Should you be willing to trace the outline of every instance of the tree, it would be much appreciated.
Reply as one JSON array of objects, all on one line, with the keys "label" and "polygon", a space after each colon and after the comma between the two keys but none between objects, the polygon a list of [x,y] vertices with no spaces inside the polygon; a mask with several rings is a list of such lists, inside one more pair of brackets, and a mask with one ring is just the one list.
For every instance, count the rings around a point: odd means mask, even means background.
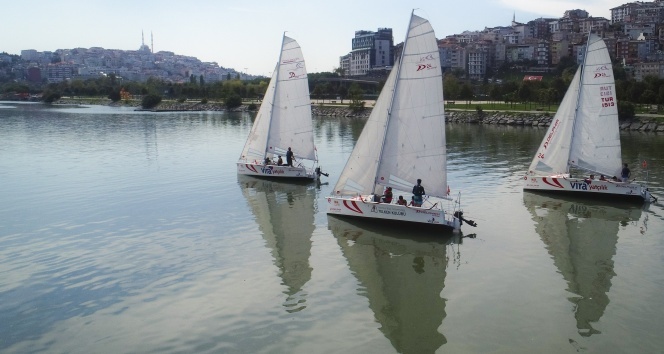
[{"label": "tree", "polygon": [[199,77],[199,82],[200,86],[204,86],[205,85],[205,81],[203,76],[202,73]]},{"label": "tree", "polygon": [[111,99],[112,102],[117,102],[121,100],[121,97],[120,90],[114,90],[109,93],[108,98]]},{"label": "tree", "polygon": [[453,100],[458,98],[460,90],[458,79],[453,75],[445,75],[443,85],[444,83],[444,88],[445,96]]},{"label": "tree", "polygon": [[141,104],[142,108],[146,109],[150,109],[155,107],[161,102],[162,98],[161,96],[153,94],[149,94],[144,97]]},{"label": "tree", "polygon": [[231,109],[239,107],[242,105],[242,100],[241,96],[235,93],[231,94],[231,95],[227,96],[225,100],[224,101],[224,105],[228,108],[226,109]]},{"label": "tree", "polygon": [[353,83],[349,88],[348,93],[350,97],[351,101],[349,107],[354,111],[359,111],[364,109],[364,105],[365,103],[363,99],[364,92],[357,83]]},{"label": "tree", "polygon": [[618,113],[619,119],[630,119],[634,117],[635,115],[635,105],[629,102],[623,102],[619,101],[618,104]]},{"label": "tree", "polygon": [[60,99],[61,98],[61,94],[58,92],[48,90],[50,91],[44,91],[44,92],[42,96],[42,100],[47,103],[52,103]]},{"label": "tree", "polygon": [[464,83],[461,87],[459,94],[459,98],[463,100],[470,101],[473,99],[474,95],[472,88],[469,83]]}]

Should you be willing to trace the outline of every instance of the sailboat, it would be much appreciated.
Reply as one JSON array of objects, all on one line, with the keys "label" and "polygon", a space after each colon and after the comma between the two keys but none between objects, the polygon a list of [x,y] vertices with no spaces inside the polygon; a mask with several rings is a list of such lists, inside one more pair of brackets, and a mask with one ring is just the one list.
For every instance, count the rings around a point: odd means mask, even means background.
[{"label": "sailboat", "polygon": [[[353,150],[332,192],[328,199],[328,214],[332,214],[379,220],[383,222],[392,222],[428,225],[444,229],[459,230],[461,226],[461,210],[457,209],[459,204],[448,197],[449,191],[447,183],[445,127],[442,75],[437,42],[431,23],[412,13],[401,56],[392,70]],[[422,179],[422,185],[427,193],[420,206],[401,205],[396,202],[399,195],[410,201],[410,192],[418,179]],[[389,203],[380,203],[380,195],[389,187],[395,196]],[[444,210],[442,205],[444,201],[452,202],[454,210]]]},{"label": "sailboat", "polygon": [[619,230],[627,225],[639,222],[642,212],[641,208],[628,205],[616,206],[614,202],[603,205],[578,198],[568,200],[532,193],[524,193],[524,204],[531,214],[535,225],[535,230],[539,235],[559,272],[567,283],[568,299],[572,304],[577,329],[580,335],[585,336],[601,333],[595,328],[605,312],[610,301],[609,294],[613,279],[616,275],[613,258],[616,254]]},{"label": "sailboat", "polygon": [[[589,196],[607,196],[649,202],[653,198],[645,185],[631,181],[618,181],[622,171],[621,148],[615,85],[610,57],[604,41],[596,35],[589,33],[583,64],[578,69],[544,137],[524,179],[524,189],[551,192],[581,194]],[[588,173],[585,177],[571,177],[570,167]]]},{"label": "sailboat", "polygon": [[[237,165],[238,174],[268,177],[283,178],[313,179],[318,177],[317,160],[313,137],[313,129],[311,107],[308,85],[307,73],[301,49],[298,43],[284,34],[279,59]],[[293,162],[288,166],[287,154],[293,153]]]}]

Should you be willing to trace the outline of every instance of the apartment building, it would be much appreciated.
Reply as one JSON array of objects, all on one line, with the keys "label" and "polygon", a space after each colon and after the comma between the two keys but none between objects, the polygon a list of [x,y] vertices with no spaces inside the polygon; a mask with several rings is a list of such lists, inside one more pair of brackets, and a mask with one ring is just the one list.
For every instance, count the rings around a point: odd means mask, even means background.
[{"label": "apartment building", "polygon": [[640,63],[634,63],[632,66],[634,79],[638,81],[642,81],[645,77],[650,76],[656,77],[660,79],[664,79],[664,62],[644,62]]},{"label": "apartment building", "polygon": [[392,28],[379,28],[377,32],[361,30],[355,32],[355,36],[352,40],[352,50],[350,60],[349,74],[352,76],[366,75],[371,69],[390,67],[394,65],[394,48],[392,32]]}]

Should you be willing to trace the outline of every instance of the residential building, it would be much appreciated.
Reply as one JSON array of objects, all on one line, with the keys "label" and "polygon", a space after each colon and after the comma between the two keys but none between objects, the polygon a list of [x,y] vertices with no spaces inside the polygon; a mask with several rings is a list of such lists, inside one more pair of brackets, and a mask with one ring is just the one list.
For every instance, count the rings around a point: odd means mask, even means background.
[{"label": "residential building", "polygon": [[635,80],[638,81],[642,81],[645,77],[650,76],[656,77],[660,79],[664,79],[664,62],[644,62],[640,63],[635,63],[632,65],[633,69],[632,73]]},{"label": "residential building", "polygon": [[355,36],[352,40],[352,49],[350,61],[350,76],[366,75],[368,71],[374,68],[392,67],[394,63],[394,48],[392,32],[392,28],[379,28],[377,32],[360,30],[355,32]]}]

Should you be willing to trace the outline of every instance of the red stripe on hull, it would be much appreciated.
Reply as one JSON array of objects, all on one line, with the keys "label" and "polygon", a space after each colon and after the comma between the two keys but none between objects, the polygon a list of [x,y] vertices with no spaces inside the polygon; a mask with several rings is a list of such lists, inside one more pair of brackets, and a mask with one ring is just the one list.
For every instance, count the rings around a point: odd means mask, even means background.
[{"label": "red stripe on hull", "polygon": [[558,178],[552,178],[552,182],[556,184],[554,184],[550,183],[545,176],[544,178],[543,176],[542,181],[548,185],[553,186],[551,187],[561,188],[565,189],[564,188],[557,179]]},{"label": "red stripe on hull", "polygon": [[355,201],[351,201],[352,206],[351,207],[348,203],[348,201],[344,200],[343,203],[345,207],[354,212],[358,213],[363,214],[363,213],[356,203]]}]

